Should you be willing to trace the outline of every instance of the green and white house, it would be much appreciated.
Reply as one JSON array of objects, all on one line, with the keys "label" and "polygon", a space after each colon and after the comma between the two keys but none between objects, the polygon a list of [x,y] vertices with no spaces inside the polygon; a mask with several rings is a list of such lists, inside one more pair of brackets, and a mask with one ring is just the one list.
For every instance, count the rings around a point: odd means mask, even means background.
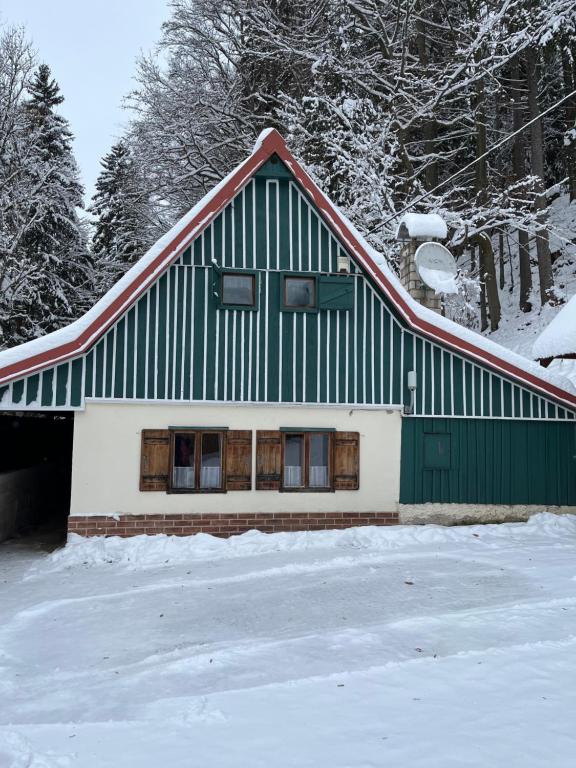
[{"label": "green and white house", "polygon": [[74,412],[69,529],[84,534],[210,531],[224,535],[252,528],[284,530],[402,522],[449,521],[521,518],[539,510],[576,511],[576,395],[565,380],[427,309],[409,295],[385,264],[307,175],[275,130],[262,134],[252,154],[161,239],[84,317],[58,332],[0,353],[0,411]]}]

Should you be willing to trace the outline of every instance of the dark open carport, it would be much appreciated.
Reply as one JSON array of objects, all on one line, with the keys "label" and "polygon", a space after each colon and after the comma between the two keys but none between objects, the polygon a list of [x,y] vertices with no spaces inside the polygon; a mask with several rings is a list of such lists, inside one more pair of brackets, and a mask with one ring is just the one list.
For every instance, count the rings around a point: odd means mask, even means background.
[{"label": "dark open carport", "polygon": [[65,538],[70,504],[71,472],[73,429],[73,412],[53,412],[29,411],[25,412],[0,412],[0,541],[19,536],[46,533],[55,541]]}]

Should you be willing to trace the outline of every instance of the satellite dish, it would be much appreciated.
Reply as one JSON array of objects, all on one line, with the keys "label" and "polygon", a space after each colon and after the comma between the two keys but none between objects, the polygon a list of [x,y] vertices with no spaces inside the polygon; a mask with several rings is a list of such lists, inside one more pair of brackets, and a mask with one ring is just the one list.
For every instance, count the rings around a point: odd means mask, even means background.
[{"label": "satellite dish", "polygon": [[451,294],[458,293],[458,288],[456,280],[457,272],[456,263],[452,255],[445,246],[436,242],[425,242],[416,249],[415,258],[416,268],[421,280],[438,294]]}]

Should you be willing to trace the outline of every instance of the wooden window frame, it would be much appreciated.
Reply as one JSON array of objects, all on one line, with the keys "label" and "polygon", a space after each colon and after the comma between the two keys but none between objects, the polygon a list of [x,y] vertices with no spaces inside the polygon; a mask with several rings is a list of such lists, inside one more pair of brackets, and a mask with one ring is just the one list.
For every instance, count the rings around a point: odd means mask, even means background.
[{"label": "wooden window frame", "polygon": [[[229,309],[252,310],[257,310],[257,282],[256,273],[251,271],[250,272],[231,270],[221,270],[220,279],[220,294],[221,298],[220,303],[221,308]],[[252,286],[252,302],[249,304],[235,304],[230,302],[226,302],[224,298],[224,282],[226,277],[235,277],[250,278]]]},{"label": "wooden window frame", "polygon": [[[319,429],[302,430],[298,429],[281,430],[281,470],[280,491],[288,493],[319,493],[334,492],[334,463],[333,459],[334,443],[334,430],[330,429],[323,430]],[[310,437],[318,435],[326,435],[329,441],[328,448],[328,476],[329,482],[327,486],[323,487],[309,487],[310,449]],[[285,472],[285,445],[287,436],[295,436],[300,435],[304,436],[303,455],[304,485],[297,487],[287,486],[284,484]]]},{"label": "wooden window frame", "polygon": [[[167,493],[172,494],[204,494],[227,493],[226,480],[226,430],[210,428],[170,428],[170,445],[168,486]],[[195,435],[194,454],[194,470],[195,488],[173,488],[175,440],[177,434]],[[221,488],[199,488],[201,474],[202,436],[205,434],[216,434],[220,436],[221,442],[221,461],[220,465],[221,475]]]},{"label": "wooden window frame", "polygon": [[[251,311],[256,312],[259,308],[259,276],[257,270],[234,269],[230,268],[213,267],[214,276],[213,281],[213,289],[214,295],[217,299],[217,308],[220,310],[234,310]],[[253,300],[252,304],[234,304],[224,302],[224,276],[252,277],[252,296]]]},{"label": "wooden window frame", "polygon": [[[316,274],[300,273],[288,273],[284,272],[281,276],[281,310],[289,312],[305,312],[318,313],[318,277]],[[307,280],[313,282],[313,300],[312,304],[305,306],[294,306],[287,303],[287,279]]]}]

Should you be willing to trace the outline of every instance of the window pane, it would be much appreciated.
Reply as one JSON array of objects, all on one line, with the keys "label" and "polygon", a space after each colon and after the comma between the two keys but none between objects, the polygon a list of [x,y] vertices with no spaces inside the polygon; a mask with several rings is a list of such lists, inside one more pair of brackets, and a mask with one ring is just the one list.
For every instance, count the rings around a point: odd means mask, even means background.
[{"label": "window pane", "polygon": [[224,304],[239,305],[254,306],[254,276],[250,275],[224,274],[222,277],[223,293],[222,300]]},{"label": "window pane", "polygon": [[311,433],[309,439],[310,449],[309,484],[311,488],[324,488],[329,486],[329,435],[324,433]]},{"label": "window pane", "polygon": [[303,457],[304,437],[300,434],[286,434],[285,438],[284,463],[284,487],[302,487],[303,483]]},{"label": "window pane", "polygon": [[315,282],[313,278],[299,278],[285,277],[285,305],[291,307],[315,307]]},{"label": "window pane", "polygon": [[174,440],[174,455],[173,478],[172,482],[173,488],[194,489],[195,485],[194,469],[195,463],[194,459],[195,453],[195,434],[176,434]]},{"label": "window pane", "polygon": [[217,488],[221,488],[221,446],[222,442],[220,433],[203,433],[201,443],[201,465],[200,488],[204,489]]}]

